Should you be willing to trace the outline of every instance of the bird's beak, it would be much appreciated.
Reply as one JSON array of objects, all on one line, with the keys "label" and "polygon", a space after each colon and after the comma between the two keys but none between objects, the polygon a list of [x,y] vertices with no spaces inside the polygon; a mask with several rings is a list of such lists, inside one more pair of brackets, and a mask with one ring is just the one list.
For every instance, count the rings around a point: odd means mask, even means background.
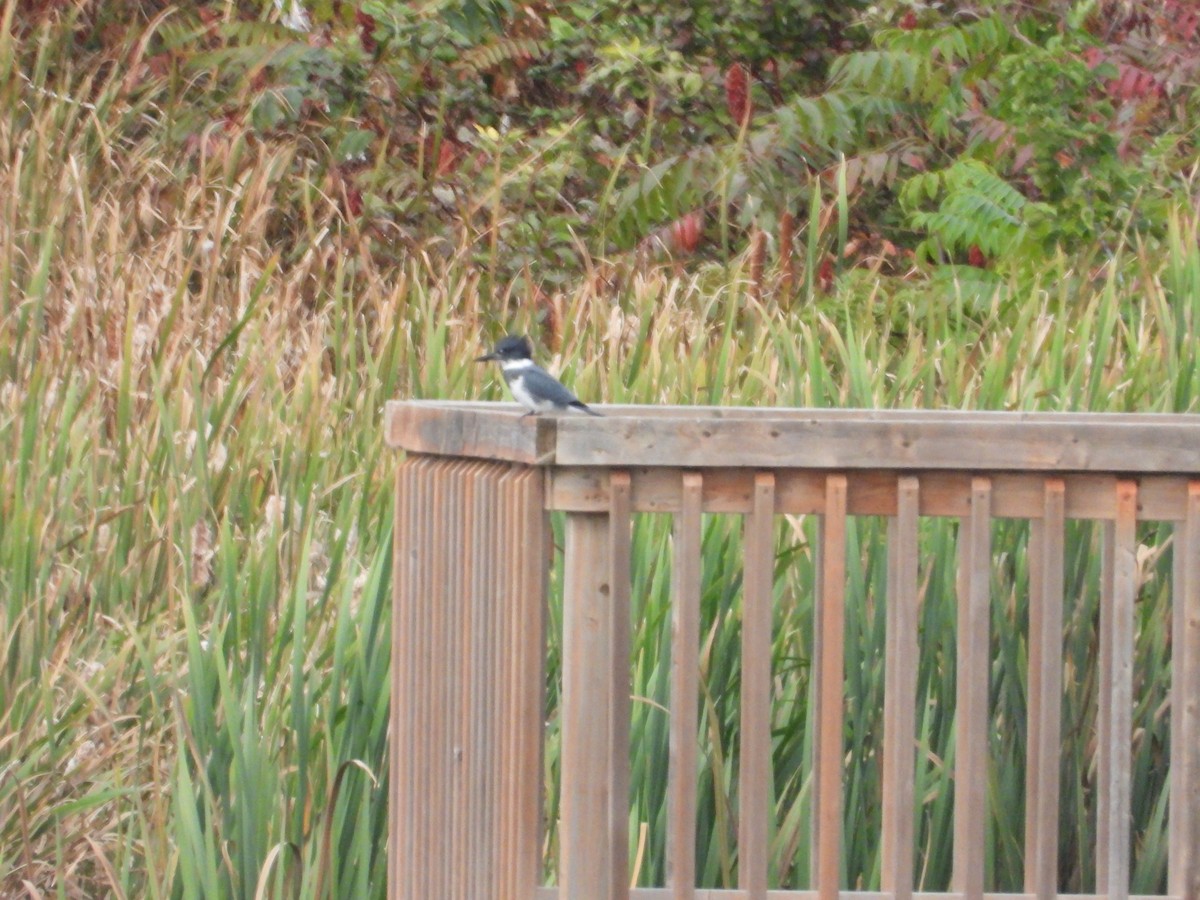
[{"label": "bird's beak", "polygon": [[478,362],[494,361],[498,357],[493,353],[489,353],[485,355],[477,358],[473,361]]}]

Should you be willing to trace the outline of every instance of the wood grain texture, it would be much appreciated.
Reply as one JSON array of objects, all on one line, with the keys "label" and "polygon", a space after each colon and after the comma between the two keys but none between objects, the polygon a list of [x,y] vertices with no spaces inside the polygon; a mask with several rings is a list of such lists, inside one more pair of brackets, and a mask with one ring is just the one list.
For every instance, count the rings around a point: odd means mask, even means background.
[{"label": "wood grain texture", "polygon": [[[694,900],[745,900],[745,893],[740,889],[697,889]],[[779,889],[768,891],[768,900],[819,900],[816,890],[794,890]],[[840,900],[892,900],[892,893],[880,891],[847,890],[840,893]],[[632,900],[671,900],[671,892],[665,888],[636,888],[629,893]],[[922,892],[913,893],[914,900],[967,900],[963,892]],[[988,892],[983,895],[983,900],[1036,900],[1035,895],[1024,893],[1008,893]],[[556,887],[541,887],[533,894],[534,900],[554,900],[558,896]],[[1065,900],[1107,900],[1107,896],[1100,894],[1065,894],[1060,896]],[[1162,895],[1134,895],[1128,900],[1163,900]]]},{"label": "wood grain texture", "polygon": [[[562,511],[599,512],[608,508],[608,469],[579,467],[552,467],[547,507]],[[1044,514],[1044,475],[1035,473],[986,473],[993,484],[993,518],[1040,519]],[[1070,474],[1059,476],[1065,485],[1065,514],[1068,519],[1112,520],[1116,517],[1116,475]],[[970,513],[971,472],[912,471],[920,481],[919,513],[923,516],[963,517]],[[858,470],[848,482],[847,512],[851,515],[896,516],[898,480],[903,470]],[[679,469],[668,467],[639,467],[628,470],[632,480],[632,507],[635,512],[677,513],[682,508]],[[776,469],[776,513],[797,515],[819,515],[824,507],[826,470]],[[703,478],[703,512],[745,514],[751,510],[754,472],[737,469],[697,469]],[[1181,476],[1149,475],[1139,478],[1138,521],[1181,521],[1185,514],[1188,479]]]},{"label": "wood grain texture", "polygon": [[1187,492],[1187,516],[1175,532],[1173,555],[1173,589],[1171,718],[1171,790],[1168,825],[1169,839],[1168,890],[1175,895],[1188,898],[1200,898],[1200,480],[1189,484]]},{"label": "wood grain texture", "polygon": [[415,452],[498,459],[534,464],[630,467],[652,465],[684,467],[878,469],[930,470],[962,468],[965,463],[975,469],[1145,473],[1196,473],[1200,417],[1183,415],[1007,413],[963,411],[825,410],[791,409],[755,410],[690,407],[601,407],[605,417],[523,417],[517,405],[393,400],[387,406],[386,434],[389,445]]},{"label": "wood grain texture", "polygon": [[699,658],[700,624],[703,478],[697,473],[683,473],[681,480],[681,509],[674,522],[674,561],[672,574],[671,651],[667,840],[667,883],[672,889],[672,900],[691,900],[695,896],[696,866],[695,850],[697,805],[698,712],[700,663]]},{"label": "wood grain texture", "polygon": [[627,897],[629,884],[629,847],[630,707],[632,690],[630,664],[631,623],[630,619],[631,481],[627,472],[615,471],[610,478],[609,542],[610,626],[611,639],[610,738],[608,773],[610,795],[609,826],[610,832],[613,900]]},{"label": "wood grain texture", "polygon": [[1062,708],[1065,485],[1061,479],[1045,480],[1043,517],[1032,522],[1029,546],[1030,573],[1029,634],[1025,848],[1025,889],[1043,900],[1054,897],[1057,891],[1058,863],[1060,741]]},{"label": "wood grain texture", "polygon": [[385,438],[388,445],[418,453],[540,465],[553,459],[555,438],[555,419],[546,417],[524,416],[524,410],[515,404],[457,404],[414,401],[388,401],[385,412]]},{"label": "wood grain texture", "polygon": [[761,467],[942,469],[963,467],[965,461],[974,469],[1193,473],[1198,469],[1195,447],[1200,446],[1200,417],[1184,415],[1075,414],[942,411],[755,409],[688,407],[601,407],[605,417],[524,417],[516,404],[453,403],[442,401],[389,401],[385,432],[389,445],[415,452],[509,460],[523,463],[594,466]]},{"label": "wood grain texture", "polygon": [[769,845],[773,811],[771,807],[772,770],[770,722],[771,700],[771,653],[775,548],[774,541],[774,477],[769,473],[760,473],[755,478],[753,511],[745,520],[742,630],[741,745],[738,785],[738,885],[745,893],[746,900],[764,900],[767,894]]},{"label": "wood grain texture", "polygon": [[820,528],[820,579],[815,603],[814,646],[816,714],[814,793],[813,806],[815,842],[813,849],[813,866],[819,900],[835,900],[839,892],[842,833],[842,772],[845,675],[844,671],[846,558],[846,512],[847,478],[840,474],[830,474],[826,480],[826,501]]},{"label": "wood grain texture", "polygon": [[1098,721],[1098,772],[1096,885],[1113,900],[1128,898],[1131,848],[1131,789],[1134,617],[1134,605],[1138,584],[1136,525],[1137,483],[1123,480],[1116,487],[1118,514],[1114,522],[1106,525],[1102,571],[1099,669],[1101,706]]},{"label": "wood grain texture", "polygon": [[918,519],[920,484],[915,477],[902,475],[897,486],[897,515],[888,522],[888,567],[886,608],[882,816],[881,881],[884,889],[893,892],[895,900],[910,900],[914,885],[914,773],[916,738],[916,696],[919,659],[918,637],[919,617],[919,568]]},{"label": "wood grain texture", "polygon": [[608,514],[568,514],[565,525],[563,621],[563,683],[561,709],[561,775],[562,779],[559,878],[561,900],[606,900],[614,895],[615,889],[610,823],[611,710],[613,677],[609,523]]},{"label": "wood grain texture", "polygon": [[975,478],[972,483],[970,515],[963,519],[958,540],[960,557],[958,590],[957,687],[955,722],[954,829],[952,887],[969,898],[981,898],[984,892],[984,850],[987,810],[987,761],[990,720],[988,715],[991,542],[991,482],[985,478]]},{"label": "wood grain texture", "polygon": [[411,456],[397,475],[392,673],[389,892],[392,898],[489,896],[509,900],[532,896],[540,869],[540,766],[546,553],[543,480],[538,470],[488,462]]}]

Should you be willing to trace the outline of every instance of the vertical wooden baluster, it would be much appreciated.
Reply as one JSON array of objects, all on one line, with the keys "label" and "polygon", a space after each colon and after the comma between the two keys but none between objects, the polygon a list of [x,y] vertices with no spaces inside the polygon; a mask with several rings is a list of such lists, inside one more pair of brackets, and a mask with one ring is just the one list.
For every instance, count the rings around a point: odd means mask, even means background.
[{"label": "vertical wooden baluster", "polygon": [[894,900],[911,900],[914,883],[914,776],[916,733],[916,698],[918,667],[919,587],[918,543],[919,483],[916,477],[902,476],[897,482],[897,515],[888,521],[888,591],[886,621],[883,770],[882,889],[894,895]]},{"label": "vertical wooden baluster", "polygon": [[521,468],[505,467],[496,477],[496,502],[493,539],[496,555],[492,575],[492,611],[491,615],[493,659],[485,692],[487,699],[487,715],[492,717],[492,754],[496,762],[488,774],[487,795],[498,810],[496,821],[496,851],[499,868],[499,895],[503,897],[505,883],[511,883],[514,852],[508,795],[511,774],[516,750],[512,744],[510,695],[512,690],[512,657],[518,637],[512,622],[515,607],[521,600],[517,593],[515,572],[520,564],[523,547],[520,532],[522,522],[517,507],[514,484],[521,475]]},{"label": "vertical wooden baluster", "polygon": [[519,533],[513,537],[513,550],[520,562],[517,606],[511,620],[515,646],[516,676],[512,689],[515,714],[512,726],[517,732],[516,752],[509,778],[513,780],[512,795],[512,890],[500,900],[528,900],[540,878],[542,812],[541,797],[545,702],[544,688],[546,588],[552,552],[547,516],[544,507],[544,473],[534,468],[522,470],[517,486]]},{"label": "vertical wooden baluster", "polygon": [[459,680],[461,676],[462,652],[460,641],[462,624],[461,551],[464,516],[462,482],[463,460],[453,459],[444,465],[447,490],[439,539],[445,546],[442,559],[442,590],[439,600],[443,621],[438,661],[441,684],[437,714],[443,742],[441,765],[444,778],[442,792],[442,876],[443,896],[460,900],[465,893],[462,830],[460,826],[462,757],[460,744]]},{"label": "vertical wooden baluster", "polygon": [[444,835],[444,860],[446,896],[458,900],[466,893],[465,879],[467,864],[461,824],[463,759],[461,746],[462,712],[460,708],[462,671],[465,656],[462,645],[462,614],[461,555],[465,515],[463,489],[464,461],[455,459],[446,466],[449,494],[444,519],[446,530],[441,537],[455,550],[456,560],[446,560],[444,590],[441,602],[446,619],[442,649],[443,703],[439,712],[445,737],[444,765],[446,773]]},{"label": "vertical wooden baluster", "polygon": [[830,475],[826,480],[825,510],[821,522],[821,575],[814,622],[817,708],[815,745],[816,749],[813,810],[815,819],[814,867],[818,900],[833,900],[839,893],[841,860],[843,727],[846,553],[846,517],[847,481],[844,475]]},{"label": "vertical wooden baluster", "polygon": [[1032,520],[1029,547],[1030,578],[1028,688],[1028,756],[1026,776],[1025,865],[1025,891],[1043,900],[1057,896],[1060,743],[1062,702],[1065,485],[1062,479],[1052,478],[1045,481],[1042,519]]},{"label": "vertical wooden baluster", "polygon": [[958,595],[957,675],[953,869],[952,888],[971,900],[983,897],[985,834],[987,807],[987,769],[989,724],[988,693],[990,662],[989,636],[991,540],[991,486],[989,478],[972,478],[969,516],[962,521],[959,537],[960,561]]},{"label": "vertical wooden baluster", "polygon": [[416,737],[412,779],[415,852],[410,864],[414,870],[414,894],[421,895],[431,891],[435,858],[428,848],[434,843],[434,811],[428,800],[434,785],[436,744],[430,739],[432,732],[432,690],[435,594],[438,575],[432,553],[435,546],[429,541],[439,500],[438,465],[435,459],[426,458],[419,461],[418,477],[421,488],[416,496],[414,527],[410,536],[414,549],[417,576],[412,600],[416,622],[415,640],[411,650],[414,663],[414,730]]},{"label": "vertical wooden baluster", "polygon": [[412,730],[408,702],[411,695],[410,668],[407,649],[411,642],[411,623],[409,618],[411,590],[407,583],[414,570],[408,556],[412,492],[410,464],[407,460],[396,469],[393,550],[393,599],[392,620],[390,736],[389,882],[389,897],[394,898],[406,895],[408,885],[407,873],[402,870],[412,852],[410,823],[408,804],[411,794],[408,784],[410,777]]},{"label": "vertical wooden baluster", "polygon": [[1170,797],[1168,890],[1171,894],[1190,899],[1200,897],[1200,481],[1191,481],[1188,486],[1185,520],[1176,526],[1173,559],[1172,685],[1171,690],[1171,793]]},{"label": "vertical wooden baluster", "polygon": [[465,785],[469,814],[467,828],[473,853],[471,890],[477,892],[484,888],[487,872],[495,872],[495,846],[494,814],[496,807],[491,791],[495,766],[495,714],[486,704],[488,687],[495,670],[497,646],[494,622],[494,585],[490,584],[497,570],[495,555],[495,531],[491,513],[495,505],[494,488],[500,467],[494,463],[480,463],[470,473],[468,536],[467,555],[469,570],[464,582],[470,609],[469,626],[471,638],[467,643],[471,676],[464,680],[464,707],[469,716],[464,742],[464,753],[470,758],[469,777]]},{"label": "vertical wooden baluster", "polygon": [[631,500],[631,478],[627,471],[615,471],[610,474],[609,542],[611,634],[612,638],[611,661],[610,749],[609,760],[610,801],[609,822],[610,831],[613,898],[619,900],[629,896],[629,761],[631,675],[630,671],[631,639],[630,606]]},{"label": "vertical wooden baluster", "polygon": [[1138,583],[1136,527],[1137,484],[1131,481],[1118,481],[1116,489],[1116,520],[1105,530],[1104,569],[1105,583],[1102,587],[1100,674],[1101,731],[1098,737],[1098,804],[1097,891],[1108,895],[1111,900],[1124,900],[1128,897],[1131,841],[1132,689],[1134,602]]},{"label": "vertical wooden baluster", "polygon": [[667,879],[674,900],[692,900],[695,896],[695,858],[697,795],[696,777],[698,729],[699,663],[703,482],[700,473],[684,473],[682,477],[681,511],[674,519],[673,602],[672,611],[668,810]]},{"label": "vertical wooden baluster", "polygon": [[612,641],[610,541],[608,513],[567,513],[565,523],[563,625],[563,677],[561,753],[560,899],[565,900],[593,900],[612,897],[614,889],[610,822],[610,791],[612,676]]},{"label": "vertical wooden baluster", "polygon": [[742,639],[741,748],[739,771],[738,882],[749,900],[765,900],[768,884],[768,861],[771,811],[770,806],[772,770],[770,727],[771,647],[774,556],[774,513],[775,479],[772,473],[758,473],[754,480],[752,512],[745,518]]}]

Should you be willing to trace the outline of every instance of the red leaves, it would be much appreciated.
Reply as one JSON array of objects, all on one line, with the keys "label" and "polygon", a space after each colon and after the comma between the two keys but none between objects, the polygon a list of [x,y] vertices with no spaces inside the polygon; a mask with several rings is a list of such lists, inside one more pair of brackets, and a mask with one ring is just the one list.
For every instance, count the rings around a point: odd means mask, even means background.
[{"label": "red leaves", "polygon": [[826,254],[819,265],[817,273],[817,286],[824,293],[829,293],[832,289],[834,281],[835,271],[835,265],[832,255]]},{"label": "red leaves", "polygon": [[735,63],[726,70],[724,83],[727,109],[731,117],[739,127],[747,123],[752,111],[752,105],[749,91],[750,85],[748,71],[742,63]]},{"label": "red leaves", "polygon": [[375,18],[359,9],[355,13],[355,22],[359,32],[360,41],[364,51],[373,55],[379,50],[379,44],[373,35],[377,24]]},{"label": "red leaves", "polygon": [[1152,96],[1159,97],[1166,95],[1164,85],[1155,75],[1136,65],[1122,62],[1118,64],[1118,76],[1106,82],[1106,88],[1110,96],[1119,101],[1145,99]]},{"label": "red leaves", "polygon": [[703,235],[704,214],[702,210],[695,210],[684,215],[667,225],[657,229],[640,242],[640,246],[643,250],[660,252],[673,257],[691,255],[698,247]]}]

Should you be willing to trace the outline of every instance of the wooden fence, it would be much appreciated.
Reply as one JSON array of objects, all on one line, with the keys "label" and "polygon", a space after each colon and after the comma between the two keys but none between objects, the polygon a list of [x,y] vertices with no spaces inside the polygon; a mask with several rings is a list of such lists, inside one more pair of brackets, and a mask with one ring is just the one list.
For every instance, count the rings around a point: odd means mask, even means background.
[{"label": "wooden fence", "polygon": [[[702,898],[830,898],[988,897],[984,868],[988,736],[989,574],[993,518],[1030,520],[1029,688],[1024,895],[1058,897],[1064,528],[1070,518],[1104,523],[1098,668],[1096,897],[1129,897],[1134,616],[1138,579],[1136,524],[1144,520],[1174,523],[1168,897],[1200,899],[1200,416],[609,407],[604,418],[522,418],[507,404],[395,402],[386,411],[389,444],[407,451],[397,476],[392,718],[390,892],[392,898]],[[816,720],[811,890],[778,890],[767,884],[771,783],[771,628],[775,515],[812,514],[821,521],[814,646]],[[695,843],[701,515],[712,511],[745,517],[737,890],[696,889]],[[847,891],[839,883],[842,819],[844,648],[847,516],[888,517],[881,893]],[[673,515],[667,886],[628,888],[630,522],[635,511]],[[914,894],[914,770],[917,678],[918,520],[932,515],[959,519],[955,806],[951,892]],[[558,887],[543,887],[541,809],[546,581],[551,559],[548,513],[565,512]]]}]

